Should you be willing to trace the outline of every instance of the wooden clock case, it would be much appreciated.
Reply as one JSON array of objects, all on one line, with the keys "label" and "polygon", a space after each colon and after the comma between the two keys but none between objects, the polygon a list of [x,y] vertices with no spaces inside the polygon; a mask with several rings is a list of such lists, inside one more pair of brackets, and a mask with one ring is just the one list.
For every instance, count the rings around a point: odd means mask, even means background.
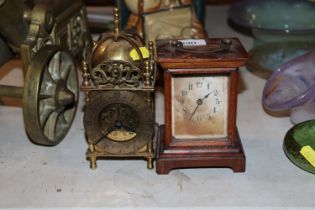
[{"label": "wooden clock case", "polygon": [[[206,39],[207,48],[211,49],[212,47],[219,46],[222,41],[227,40],[230,44],[229,49],[202,53],[176,50],[169,40],[165,40],[157,41],[157,56],[158,62],[164,73],[164,79],[165,125],[160,126],[160,131],[157,149],[157,157],[156,168],[158,174],[168,174],[171,169],[180,168],[207,167],[225,167],[232,168],[234,172],[245,172],[245,156],[236,125],[237,99],[238,75],[238,68],[244,65],[248,57],[247,53],[237,38],[229,39]],[[172,115],[171,111],[172,103],[171,78],[179,75],[227,75],[229,78],[229,85],[227,127],[227,137],[216,139],[187,140],[175,139],[172,134]]]}]

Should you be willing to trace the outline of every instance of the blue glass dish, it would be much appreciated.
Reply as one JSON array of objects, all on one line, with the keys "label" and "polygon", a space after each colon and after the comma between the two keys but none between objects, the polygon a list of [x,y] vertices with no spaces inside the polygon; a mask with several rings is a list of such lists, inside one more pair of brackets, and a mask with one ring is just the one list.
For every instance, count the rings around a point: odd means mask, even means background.
[{"label": "blue glass dish", "polygon": [[244,0],[232,5],[229,11],[229,18],[235,23],[244,27],[251,29],[253,34],[258,41],[267,42],[273,42],[290,40],[299,41],[315,41],[315,3],[305,0]]},{"label": "blue glass dish", "polygon": [[266,43],[262,45],[256,47],[249,52],[249,59],[246,66],[252,73],[259,77],[264,79],[268,79],[271,74],[283,64],[293,59],[309,52],[315,50],[315,42],[298,42],[288,41],[286,42],[280,42]]}]

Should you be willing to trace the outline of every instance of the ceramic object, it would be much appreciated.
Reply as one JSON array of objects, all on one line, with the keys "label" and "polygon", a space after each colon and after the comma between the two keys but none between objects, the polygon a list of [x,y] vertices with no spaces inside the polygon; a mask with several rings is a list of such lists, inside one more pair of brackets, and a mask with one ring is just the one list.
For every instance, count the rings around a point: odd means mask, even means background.
[{"label": "ceramic object", "polygon": [[297,123],[311,119],[315,119],[315,51],[314,51],[298,57],[284,64],[273,73],[267,81],[263,91],[263,95],[262,102],[265,109],[271,112],[280,112],[289,110],[291,114],[290,118],[293,123]]},{"label": "ceramic object", "polygon": [[253,34],[258,41],[267,42],[272,42],[288,40],[309,41],[315,41],[315,3],[305,0],[253,0],[244,0],[232,5],[229,11],[229,16],[232,21],[241,26],[251,29]]},{"label": "ceramic object", "polygon": [[296,165],[302,169],[311,173],[315,173],[315,167],[312,166],[300,153],[301,148],[304,146],[308,146],[308,145],[315,149],[315,120],[310,120],[296,125],[291,128],[287,133],[284,140],[283,147],[285,153],[290,160]]},{"label": "ceramic object", "polygon": [[268,79],[271,74],[284,63],[285,63],[312,50],[315,50],[315,42],[293,42],[292,41],[288,42],[266,43],[253,49],[249,53],[249,59],[246,66],[253,73],[261,78]]}]

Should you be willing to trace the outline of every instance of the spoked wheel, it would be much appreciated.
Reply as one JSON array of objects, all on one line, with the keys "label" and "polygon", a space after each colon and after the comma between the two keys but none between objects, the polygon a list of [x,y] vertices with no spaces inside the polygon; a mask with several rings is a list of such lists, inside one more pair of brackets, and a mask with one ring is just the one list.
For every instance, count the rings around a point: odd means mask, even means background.
[{"label": "spoked wheel", "polygon": [[76,110],[78,102],[78,95],[79,91],[78,86],[78,80],[76,68],[72,58],[68,52],[62,50],[56,46],[47,45],[41,48],[34,56],[27,70],[25,80],[23,100],[23,108],[24,122],[27,134],[33,142],[37,144],[50,146],[58,144],[66,135],[71,126]]}]

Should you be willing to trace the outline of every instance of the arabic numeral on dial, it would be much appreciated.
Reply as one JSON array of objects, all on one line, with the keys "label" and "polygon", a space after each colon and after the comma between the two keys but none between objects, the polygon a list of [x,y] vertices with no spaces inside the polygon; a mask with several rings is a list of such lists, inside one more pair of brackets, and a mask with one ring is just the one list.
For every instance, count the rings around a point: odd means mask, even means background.
[{"label": "arabic numeral on dial", "polygon": [[202,88],[203,82],[201,81],[197,81],[196,84],[197,88]]},{"label": "arabic numeral on dial", "polygon": [[217,98],[216,99],[216,104],[219,105],[221,104],[222,100],[221,100]]},{"label": "arabic numeral on dial", "polygon": [[182,91],[182,96],[186,96],[187,95],[187,91],[185,90]]}]

